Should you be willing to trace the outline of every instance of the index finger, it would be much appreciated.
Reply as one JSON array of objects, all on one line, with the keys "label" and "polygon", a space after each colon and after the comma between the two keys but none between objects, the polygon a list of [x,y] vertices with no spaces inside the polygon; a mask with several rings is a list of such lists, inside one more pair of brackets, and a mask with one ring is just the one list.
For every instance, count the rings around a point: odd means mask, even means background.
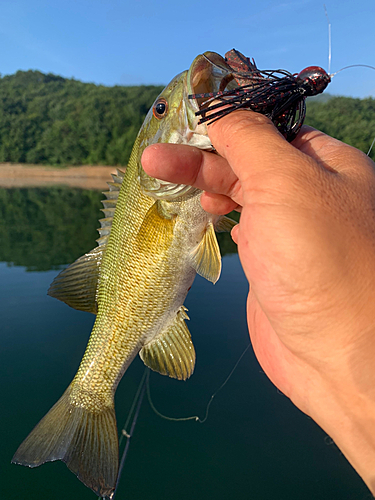
[{"label": "index finger", "polygon": [[285,140],[275,127],[271,120],[263,115],[247,110],[239,110],[231,113],[210,125],[208,129],[210,138],[215,148],[222,157],[226,159],[241,182],[248,186],[256,187],[260,183],[271,180],[271,178],[290,177],[291,170],[299,171],[303,168],[301,164],[310,161],[310,158],[299,151]]},{"label": "index finger", "polygon": [[358,172],[358,169],[364,171],[373,170],[374,164],[366,155],[357,149],[327,135],[322,132],[311,127],[304,126],[292,144],[288,143],[278,131],[270,119],[261,114],[250,111],[239,110],[231,113],[209,126],[209,136],[214,146],[221,156],[227,159],[241,181],[246,181],[250,176],[253,183],[255,178],[269,177],[269,173],[283,178],[292,176],[297,180],[301,174],[311,177],[320,177],[322,173],[328,175],[332,173],[352,174]]}]

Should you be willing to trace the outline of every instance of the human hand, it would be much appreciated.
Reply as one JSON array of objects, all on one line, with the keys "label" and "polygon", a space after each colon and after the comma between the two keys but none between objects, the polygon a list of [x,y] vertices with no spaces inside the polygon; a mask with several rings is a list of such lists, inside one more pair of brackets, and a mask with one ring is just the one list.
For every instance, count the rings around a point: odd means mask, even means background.
[{"label": "human hand", "polygon": [[247,311],[250,335],[257,358],[270,379],[303,411],[308,414],[328,432],[374,492],[375,488],[375,373],[373,362],[375,354],[374,326],[375,322],[375,204],[375,172],[373,162],[361,152],[306,126],[292,144],[288,144],[266,117],[250,112],[239,111],[232,113],[209,126],[210,138],[219,155],[184,146],[156,144],[146,149],[142,159],[143,167],[149,175],[173,182],[193,185],[205,191],[201,200],[204,210],[222,215],[235,208],[241,209],[241,220],[233,232],[243,267],[250,284]]}]

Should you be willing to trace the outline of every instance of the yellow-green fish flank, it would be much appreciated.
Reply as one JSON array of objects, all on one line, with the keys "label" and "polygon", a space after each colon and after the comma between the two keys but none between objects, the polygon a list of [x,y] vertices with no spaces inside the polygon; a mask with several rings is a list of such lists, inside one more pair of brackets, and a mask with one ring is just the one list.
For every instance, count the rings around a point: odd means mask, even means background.
[{"label": "yellow-green fish flank", "polygon": [[115,175],[106,195],[101,223],[99,246],[80,258],[56,277],[48,293],[75,308],[96,314],[96,320],[84,355],[76,375],[63,395],[23,442],[13,458],[13,462],[33,467],[49,461],[62,460],[89,487],[99,496],[112,498],[118,473],[118,443],[114,403],[114,394],[121,377],[138,353],[146,365],[157,372],[185,381],[194,371],[195,351],[186,322],[188,317],[183,303],[197,273],[215,283],[220,276],[221,262],[215,231],[230,231],[234,224],[229,218],[206,213],[200,206],[200,191],[189,186],[177,185],[151,178],[142,169],[140,160],[143,151],[150,143],[165,142],[193,145],[203,149],[212,150],[205,125],[199,125],[195,113],[199,108],[199,102],[187,98],[189,94],[217,91],[234,84],[230,68],[219,54],[208,52],[195,59],[189,70],[175,77],[158,97],[147,116],[135,142],[127,169]]}]

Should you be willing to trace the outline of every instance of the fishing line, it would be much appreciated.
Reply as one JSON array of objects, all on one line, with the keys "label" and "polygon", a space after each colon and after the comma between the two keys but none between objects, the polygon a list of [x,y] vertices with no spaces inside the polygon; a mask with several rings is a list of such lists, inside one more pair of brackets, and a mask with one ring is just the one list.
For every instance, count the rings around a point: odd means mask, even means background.
[{"label": "fishing line", "polygon": [[[167,416],[159,412],[156,408],[151,398],[150,387],[150,369],[146,367],[139,384],[126,421],[121,431],[121,435],[119,441],[119,448],[125,436],[127,440],[120,462],[118,475],[115,488],[110,500],[114,500],[121,477],[130,444],[130,440],[133,434],[145,393],[147,390],[147,395],[150,406],[155,413],[160,417],[166,420],[173,421],[183,421],[194,420],[203,423],[207,420],[211,404],[216,395],[219,393],[228,382],[242,359],[249,349],[251,344],[248,344],[229,374],[221,385],[211,397],[207,405],[205,415],[203,419],[201,419],[197,416],[184,417],[176,418]],[[133,414],[134,414],[129,433],[127,430]]]},{"label": "fishing line", "polygon": [[[331,79],[340,72],[346,69],[348,69],[354,67],[364,67],[369,68],[375,70],[375,67],[371,66],[372,65],[358,64],[350,65],[343,68],[339,70],[332,74],[330,73],[331,63],[331,52],[332,46],[331,29],[331,25],[325,3],[324,5],[324,9],[328,24],[328,41],[329,45],[328,52],[328,74],[331,78]],[[375,142],[375,136],[374,138],[369,149],[367,153],[367,156],[369,156]]]},{"label": "fishing line", "polygon": [[152,401],[150,391],[150,386],[149,379],[150,371],[148,372],[147,377],[146,386],[147,384],[147,394],[149,403],[154,412],[160,417],[166,420],[173,421],[184,421],[193,420],[197,421],[202,424],[207,420],[210,407],[212,402],[215,397],[224,387],[227,383],[231,377],[244,356],[249,349],[252,344],[248,344],[248,345],[243,352],[239,358],[231,371],[227,377],[221,385],[215,392],[211,397],[207,405],[205,415],[203,419],[201,419],[197,416],[184,417],[176,418],[167,416],[159,412],[155,407]]},{"label": "fishing line", "polygon": [[150,377],[150,370],[149,370],[147,375],[147,379],[146,383],[147,387],[147,395],[150,406],[155,413],[160,417],[166,420],[173,421],[181,421],[194,420],[198,421],[199,417],[197,416],[183,417],[178,418],[170,417],[164,415],[157,410],[152,401],[150,391],[150,385],[149,381]]},{"label": "fishing line", "polygon": [[342,68],[334,73],[329,75],[332,78],[340,72],[346,69],[352,68],[355,67],[362,67],[369,68],[375,70],[375,67],[370,65],[362,64],[354,64]]},{"label": "fishing line", "polygon": [[214,398],[221,390],[227,383],[236,369],[238,365],[246,353],[249,349],[251,345],[250,342],[243,352],[226,379],[218,389],[211,397],[206,409],[206,413],[204,419],[202,420],[198,419],[200,423],[204,423],[207,419],[210,406]]},{"label": "fishing line", "polygon": [[328,50],[328,73],[331,78],[332,78],[337,74],[345,69],[351,68],[354,67],[366,67],[375,70],[375,67],[371,66],[372,65],[360,64],[356,64],[347,66],[343,68],[342,68],[334,73],[330,74],[331,62],[332,41],[331,32],[331,23],[328,16],[328,12],[326,8],[326,5],[324,3],[324,9],[328,24],[328,41],[329,45]]},{"label": "fishing line", "polygon": [[331,24],[329,19],[328,14],[325,3],[324,5],[324,9],[328,24],[328,40],[329,44],[328,49],[328,73],[331,77],[330,73],[331,63]]},{"label": "fishing line", "polygon": [[[336,75],[342,71],[350,68],[357,67],[361,67],[368,68],[374,70],[375,70],[375,67],[370,65],[362,64],[353,64],[355,65],[350,65],[342,68],[334,73],[328,75],[332,78],[331,79]],[[375,136],[374,138],[367,153],[367,156],[369,156],[371,152],[375,142]]]},{"label": "fishing line", "polygon": [[[118,474],[115,488],[113,493],[109,499],[114,500],[118,487],[120,481],[126,458],[129,448],[130,444],[130,440],[134,432],[135,427],[143,400],[146,387],[145,381],[149,371],[147,367],[144,372],[138,387],[130,410],[125,424],[122,429],[120,438],[119,443],[119,448],[125,436],[127,440],[125,447],[120,461]],[[133,413],[134,415],[130,429],[129,434],[126,430],[129,424]]]},{"label": "fishing line", "polygon": [[[109,500],[114,500],[121,477],[130,444],[130,440],[133,434],[145,393],[147,390],[147,395],[150,406],[155,413],[160,417],[169,421],[183,421],[194,420],[203,423],[207,420],[211,404],[216,395],[221,391],[228,382],[244,356],[249,349],[251,344],[248,344],[231,371],[224,381],[211,397],[207,405],[205,415],[203,419],[201,419],[197,416],[175,418],[166,416],[158,411],[152,401],[150,390],[150,369],[146,367],[139,384],[126,421],[121,431],[121,435],[119,441],[119,448],[125,436],[127,440],[120,462],[118,475],[114,491]],[[129,433],[126,430],[128,427],[133,414],[134,414]]]},{"label": "fishing line", "polygon": [[127,432],[127,429],[130,422],[131,417],[134,411],[136,405],[146,377],[147,376],[148,368],[145,368],[145,370],[142,377],[138,387],[130,410],[126,421],[121,431],[121,435],[119,441],[119,447],[121,446],[122,442],[125,437],[128,438],[132,435]]},{"label": "fishing line", "polygon": [[367,156],[369,156],[375,142],[375,136],[374,138],[369,149],[367,153]]}]

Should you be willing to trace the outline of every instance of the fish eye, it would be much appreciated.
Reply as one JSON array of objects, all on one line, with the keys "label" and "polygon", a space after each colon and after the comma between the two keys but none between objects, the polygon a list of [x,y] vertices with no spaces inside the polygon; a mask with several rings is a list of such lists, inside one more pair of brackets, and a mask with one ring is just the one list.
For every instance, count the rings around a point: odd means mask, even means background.
[{"label": "fish eye", "polygon": [[166,114],[168,110],[168,105],[167,101],[163,98],[159,98],[156,102],[153,107],[153,115],[158,119],[159,119],[163,118]]}]

